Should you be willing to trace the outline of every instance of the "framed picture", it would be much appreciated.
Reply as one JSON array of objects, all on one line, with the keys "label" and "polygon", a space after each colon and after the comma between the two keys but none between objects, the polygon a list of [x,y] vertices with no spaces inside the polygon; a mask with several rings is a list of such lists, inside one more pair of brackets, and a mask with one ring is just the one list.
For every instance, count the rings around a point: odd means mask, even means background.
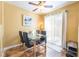
[{"label": "framed picture", "polygon": [[23,15],[23,26],[27,26],[30,27],[32,22],[32,20],[31,16],[29,16]]}]

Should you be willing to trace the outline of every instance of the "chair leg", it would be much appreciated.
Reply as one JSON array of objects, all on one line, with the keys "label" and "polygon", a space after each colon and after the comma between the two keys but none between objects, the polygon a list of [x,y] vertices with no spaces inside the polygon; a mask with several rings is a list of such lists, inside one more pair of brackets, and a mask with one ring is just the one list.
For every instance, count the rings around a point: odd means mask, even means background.
[{"label": "chair leg", "polygon": [[45,44],[45,57],[46,55],[46,42]]},{"label": "chair leg", "polygon": [[34,43],[33,49],[34,57],[36,57],[36,43]]},{"label": "chair leg", "polygon": [[46,42],[44,46],[43,45],[44,49],[44,56],[46,56]]},{"label": "chair leg", "polygon": [[40,53],[40,45],[38,45],[38,50]]}]

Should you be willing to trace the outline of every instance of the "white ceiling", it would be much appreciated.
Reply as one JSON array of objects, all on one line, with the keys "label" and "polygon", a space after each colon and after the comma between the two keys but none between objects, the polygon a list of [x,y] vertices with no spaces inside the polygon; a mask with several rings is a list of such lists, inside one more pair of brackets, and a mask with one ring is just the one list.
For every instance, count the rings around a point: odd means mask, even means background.
[{"label": "white ceiling", "polygon": [[[37,6],[32,5],[28,4],[28,1],[8,1],[8,3],[13,4],[19,7],[30,11],[31,12],[38,14],[45,14],[50,12],[58,8],[60,8],[70,4],[74,3],[74,1],[46,1],[45,5],[53,5],[53,8],[49,8],[39,7],[38,6],[39,9],[37,11],[33,12],[34,9],[38,7]],[[37,1],[34,1],[32,2],[37,3]]]}]

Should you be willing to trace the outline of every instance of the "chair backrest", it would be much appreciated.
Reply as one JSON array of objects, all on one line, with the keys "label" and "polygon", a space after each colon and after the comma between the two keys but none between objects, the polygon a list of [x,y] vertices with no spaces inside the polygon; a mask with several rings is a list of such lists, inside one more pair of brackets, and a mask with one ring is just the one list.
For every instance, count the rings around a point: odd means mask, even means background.
[{"label": "chair backrest", "polygon": [[37,33],[40,34],[40,30],[36,30]]},{"label": "chair backrest", "polygon": [[19,31],[20,40],[23,44],[24,42],[22,32],[23,31]]},{"label": "chair backrest", "polygon": [[29,49],[31,46],[30,41],[28,37],[28,33],[27,32],[23,32],[23,39],[25,43],[25,44]]},{"label": "chair backrest", "polygon": [[41,34],[45,36],[45,37],[42,37],[40,38],[43,43],[43,41],[47,42],[46,38],[46,31],[41,31]]},{"label": "chair backrest", "polygon": [[46,31],[41,31],[41,34],[46,35]]}]

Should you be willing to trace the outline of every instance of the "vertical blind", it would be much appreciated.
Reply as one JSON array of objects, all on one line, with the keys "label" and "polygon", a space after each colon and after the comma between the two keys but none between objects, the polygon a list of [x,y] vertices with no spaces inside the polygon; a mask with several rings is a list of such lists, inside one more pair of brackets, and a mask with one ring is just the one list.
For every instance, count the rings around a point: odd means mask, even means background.
[{"label": "vertical blind", "polygon": [[65,12],[60,12],[62,13],[58,13],[45,16],[45,29],[47,33],[47,42],[51,42],[64,48],[66,48],[66,34],[67,20],[67,13]]}]

